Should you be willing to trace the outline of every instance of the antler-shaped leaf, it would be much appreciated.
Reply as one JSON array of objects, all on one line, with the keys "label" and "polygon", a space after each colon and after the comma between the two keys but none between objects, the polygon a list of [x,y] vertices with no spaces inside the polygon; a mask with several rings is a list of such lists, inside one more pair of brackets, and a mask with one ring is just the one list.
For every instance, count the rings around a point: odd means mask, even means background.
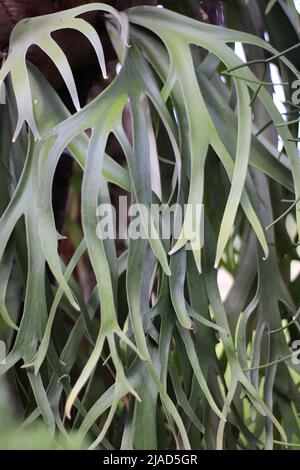
[{"label": "antler-shaped leaf", "polygon": [[95,50],[104,78],[107,77],[103,48],[99,37],[95,29],[86,21],[78,16],[91,11],[103,11],[112,14],[118,21],[121,25],[122,31],[122,39],[126,43],[126,32],[127,28],[124,23],[124,18],[115,9],[108,5],[100,3],[93,3],[81,7],[35,18],[25,19],[18,23],[11,34],[8,58],[4,64],[0,72],[0,86],[10,72],[18,109],[18,121],[13,138],[13,142],[16,140],[24,123],[27,122],[34,135],[35,139],[40,139],[40,134],[34,118],[32,97],[26,63],[26,54],[31,45],[38,45],[51,59],[56,65],[63,78],[68,89],[76,109],[80,110],[80,105],[75,82],[70,65],[63,51],[51,36],[52,32],[67,28],[74,29],[82,33],[91,43]]}]

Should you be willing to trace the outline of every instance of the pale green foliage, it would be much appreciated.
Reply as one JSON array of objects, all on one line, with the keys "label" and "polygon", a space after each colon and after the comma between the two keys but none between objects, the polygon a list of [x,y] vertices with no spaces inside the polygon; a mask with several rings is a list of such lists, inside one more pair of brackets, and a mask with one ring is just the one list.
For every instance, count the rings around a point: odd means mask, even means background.
[{"label": "pale green foliage", "polygon": [[[93,441],[90,448],[175,448],[222,448],[225,441],[227,448],[272,448],[274,440],[299,442],[299,366],[293,361],[289,341],[296,332],[284,333],[281,317],[288,320],[299,307],[299,298],[282,266],[281,252],[274,247],[274,229],[265,231],[274,219],[267,181],[271,181],[281,194],[294,197],[293,227],[300,234],[300,164],[294,130],[289,128],[276,107],[266,85],[259,82],[252,69],[244,64],[231,47],[232,43],[241,42],[266,51],[279,61],[283,76],[300,77],[296,65],[257,36],[201,23],[166,9],[140,7],[120,14],[105,4],[90,4],[73,10],[24,21],[17,25],[11,37],[9,55],[0,72],[1,81],[11,73],[11,84],[7,88],[7,103],[1,111],[2,142],[0,166],[2,213],[0,221],[0,311],[6,326],[2,331],[18,330],[14,341],[7,335],[10,351],[5,364],[0,365],[0,373],[21,369],[33,392],[36,406],[26,418],[25,426],[41,416],[52,434],[67,431],[61,419],[61,403],[68,419],[75,408],[74,424],[81,446],[85,437]],[[170,160],[173,175],[166,182],[162,174],[167,170],[159,161],[165,204],[204,204],[205,209],[200,246],[192,243],[192,253],[184,249],[190,236],[176,243],[149,236],[156,221],[144,225],[148,240],[130,240],[128,250],[118,259],[114,242],[100,241],[96,233],[98,203],[110,201],[108,181],[131,193],[132,200],[149,208],[157,198],[151,187],[149,125],[154,127],[159,155]],[[102,47],[94,29],[77,16],[92,9],[110,12],[117,18],[119,27],[109,24],[109,30],[122,66],[114,81],[88,105],[80,111],[75,83],[66,57],[50,36],[53,31],[63,28],[74,28],[86,35],[96,50],[102,71],[106,74]],[[57,162],[66,147],[83,171],[81,194],[82,239],[69,265],[64,266],[58,252],[58,236],[55,226],[51,195]],[[32,43],[37,44],[49,55],[60,71],[78,111],[71,117],[55,92],[40,73],[25,61],[26,52]],[[73,272],[86,251],[96,278],[96,287],[86,303]],[[275,144],[254,135],[253,112],[259,103],[260,111],[276,125]],[[232,272],[236,281],[227,305],[222,302],[217,280],[219,265]],[[127,167],[123,168],[105,154],[110,133],[115,135],[125,154]],[[130,103],[133,142],[131,146],[122,124],[123,108]],[[113,372],[114,382],[97,374],[97,364],[107,360]],[[296,249],[281,224],[289,257],[298,257]],[[233,82],[222,83],[218,69],[220,62],[227,68]],[[283,164],[275,156],[278,134],[284,145]],[[253,275],[239,276],[249,264],[254,265]],[[146,120],[145,96],[150,106],[152,123]],[[56,280],[56,288],[49,282],[46,264]],[[79,348],[84,339],[89,343],[88,355]],[[155,278],[158,286],[155,302],[151,298]],[[188,233],[190,221],[187,213],[182,228]],[[197,46],[209,53],[199,61]],[[120,292],[126,292],[127,304],[119,300]],[[64,314],[72,319],[72,327],[64,321]],[[117,417],[123,423],[113,432]],[[272,14],[276,6],[268,5],[268,15]],[[229,300],[239,308],[230,310]],[[5,123],[7,109],[12,117]],[[100,321],[95,315],[100,305]],[[17,188],[11,190],[10,178]],[[13,291],[14,302],[8,301]]]}]

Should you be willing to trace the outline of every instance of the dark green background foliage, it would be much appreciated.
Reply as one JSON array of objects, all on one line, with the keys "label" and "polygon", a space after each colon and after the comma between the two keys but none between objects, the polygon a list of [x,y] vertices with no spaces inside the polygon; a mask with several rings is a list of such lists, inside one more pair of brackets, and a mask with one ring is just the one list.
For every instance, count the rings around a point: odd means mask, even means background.
[{"label": "dark green background foliage", "polygon": [[[290,274],[299,261],[300,205],[300,165],[298,145],[299,105],[293,99],[293,81],[299,79],[299,17],[293,1],[225,1],[225,28],[209,24],[203,1],[163,1],[164,8],[137,6],[120,14],[103,4],[93,4],[19,23],[12,33],[9,53],[0,72],[2,86],[0,160],[0,338],[7,346],[8,356],[0,366],[0,448],[183,449],[297,449],[300,445],[300,364],[293,348],[299,338],[300,274]],[[151,238],[128,241],[99,240],[96,232],[98,203],[114,201],[119,194],[129,194],[131,201],[150,207],[152,203],[204,204],[202,249],[192,243],[192,250],[185,249],[189,236],[181,242]],[[68,60],[50,34],[58,29],[73,28],[85,35],[94,47],[104,76],[105,62],[98,34],[80,15],[94,9],[111,13],[105,18],[109,37],[121,66],[120,71],[102,92],[80,109],[76,86]],[[52,203],[52,187],[57,165],[66,148],[74,162],[68,207],[63,232],[69,239],[64,241],[56,228]],[[71,115],[55,90],[39,70],[24,59],[32,43],[43,49],[60,71],[77,111]],[[274,69],[281,81],[283,108],[277,109],[274,97]],[[225,301],[221,285],[225,272],[234,280]],[[235,43],[242,44],[247,64],[235,52]],[[186,213],[182,228],[189,228],[189,217]],[[112,133],[119,145],[110,145]],[[160,215],[163,224],[167,210]]]}]

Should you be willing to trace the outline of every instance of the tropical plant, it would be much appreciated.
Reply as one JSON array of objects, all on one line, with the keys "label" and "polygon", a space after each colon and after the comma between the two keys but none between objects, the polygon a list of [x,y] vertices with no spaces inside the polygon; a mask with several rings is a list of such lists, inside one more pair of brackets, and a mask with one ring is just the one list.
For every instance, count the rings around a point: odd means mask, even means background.
[{"label": "tropical plant", "polygon": [[[300,205],[299,114],[299,17],[294,1],[226,1],[226,28],[203,21],[214,11],[213,22],[221,17],[221,2],[165,1],[162,8],[144,5],[121,12],[105,3],[90,3],[72,9],[21,20],[13,30],[0,73],[1,89],[0,218],[0,334],[9,352],[0,366],[2,387],[10,387],[5,400],[14,407],[22,430],[46,423],[50,439],[75,438],[76,446],[103,449],[252,449],[295,448],[300,446],[300,362],[297,349],[299,334],[300,274],[289,275],[299,264]],[[107,29],[118,63],[118,72],[105,88],[81,108],[76,82],[63,47],[53,39],[54,31],[73,28],[83,34],[94,47],[104,78],[106,74],[105,54],[98,33],[84,15],[92,11],[104,12]],[[104,237],[99,224],[99,206],[115,200],[122,193],[139,207],[144,237],[129,237],[128,243]],[[61,155],[68,152],[74,161],[69,207],[63,233],[58,233],[52,201],[54,179]],[[52,85],[25,57],[33,44],[43,50],[59,70],[77,111],[69,111]],[[201,219],[195,239],[191,208],[202,207]],[[176,202],[171,235],[167,239],[161,235]],[[234,280],[225,301],[221,284],[225,274]],[[158,219],[152,216],[152,204],[164,204]],[[179,227],[180,237],[175,241],[174,227]],[[113,135],[115,146],[109,144]]]}]

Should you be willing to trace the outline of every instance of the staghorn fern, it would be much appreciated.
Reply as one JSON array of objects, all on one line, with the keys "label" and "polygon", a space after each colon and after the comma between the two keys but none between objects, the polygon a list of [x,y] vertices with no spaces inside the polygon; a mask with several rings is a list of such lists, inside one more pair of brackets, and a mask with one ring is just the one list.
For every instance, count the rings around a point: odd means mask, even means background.
[{"label": "staghorn fern", "polygon": [[[290,321],[289,337],[285,335],[282,324],[299,306],[299,298],[281,267],[281,260],[274,244],[273,214],[267,179],[284,194],[293,194],[293,230],[300,234],[300,163],[295,135],[277,109],[265,83],[260,82],[250,66],[244,64],[231,47],[235,41],[254,46],[272,55],[280,64],[283,76],[290,75],[299,78],[297,66],[257,36],[202,23],[166,9],[139,6],[120,14],[107,5],[97,3],[20,22],[12,33],[9,53],[0,73],[2,82],[10,72],[11,80],[6,86],[7,104],[2,105],[1,199],[5,201],[0,222],[0,308],[11,352],[0,367],[1,375],[13,368],[15,375],[30,385],[36,405],[24,418],[27,427],[41,415],[51,433],[66,433],[68,424],[62,422],[61,404],[68,419],[74,407],[73,423],[82,443],[85,437],[92,441],[90,448],[221,448],[273,448],[274,441],[299,443],[299,391],[296,386],[300,371],[288,342],[297,337],[297,318]],[[179,206],[204,204],[204,215],[197,245],[190,235],[190,213],[185,214],[180,241],[161,240],[157,220],[141,216],[147,239],[130,240],[128,248],[118,259],[114,241],[101,241],[97,235],[97,206],[110,200],[109,182],[128,191],[133,201],[150,209],[151,204],[159,199],[152,186],[153,177],[150,162],[153,155],[150,138],[151,128],[159,151],[156,158],[164,192],[163,202],[169,207],[176,200]],[[121,26],[108,22],[108,30],[121,64],[120,72],[109,86],[80,111],[75,84],[67,59],[51,37],[53,30],[72,27],[86,35],[95,48],[104,76],[105,66],[101,42],[90,25],[76,16],[91,10],[102,10],[112,14]],[[60,157],[66,147],[82,170],[81,205],[82,239],[66,267],[58,251],[59,235],[56,230],[51,198],[54,175]],[[58,67],[78,111],[71,116],[45,78],[25,60],[27,50],[32,43],[39,45]],[[242,299],[238,321],[232,322],[221,299],[217,276],[220,264],[236,276],[237,289]],[[284,146],[283,163],[275,158],[276,148],[265,138],[255,136],[252,113],[258,105],[275,126]],[[87,302],[73,273],[86,252],[96,279],[96,286]],[[114,135],[123,149],[127,164],[124,168],[105,153],[110,134]],[[237,270],[254,257],[255,273],[246,290],[238,276]],[[125,107],[130,107],[132,143],[122,124]],[[247,244],[247,235],[255,248],[244,256],[236,247],[237,239]],[[219,63],[225,66],[232,82],[231,95],[228,99],[229,83],[220,81]],[[168,181],[164,181],[161,156],[167,156],[172,168]],[[108,366],[114,381],[101,371],[96,371],[99,363]],[[286,250],[293,259],[299,255],[289,239]],[[25,293],[15,296],[15,303],[7,302],[13,291]],[[121,302],[118,294],[122,289],[126,294],[126,302]],[[209,53],[199,61],[199,48]],[[83,343],[88,345],[88,355],[79,347]],[[150,109],[150,123],[145,110],[145,101]],[[11,328],[17,331],[14,339],[8,333]],[[47,265],[56,281],[53,286]],[[192,253],[184,248],[191,241]],[[180,217],[175,213],[174,227]],[[163,211],[160,223],[167,217]],[[154,302],[151,294],[158,291]]]}]

